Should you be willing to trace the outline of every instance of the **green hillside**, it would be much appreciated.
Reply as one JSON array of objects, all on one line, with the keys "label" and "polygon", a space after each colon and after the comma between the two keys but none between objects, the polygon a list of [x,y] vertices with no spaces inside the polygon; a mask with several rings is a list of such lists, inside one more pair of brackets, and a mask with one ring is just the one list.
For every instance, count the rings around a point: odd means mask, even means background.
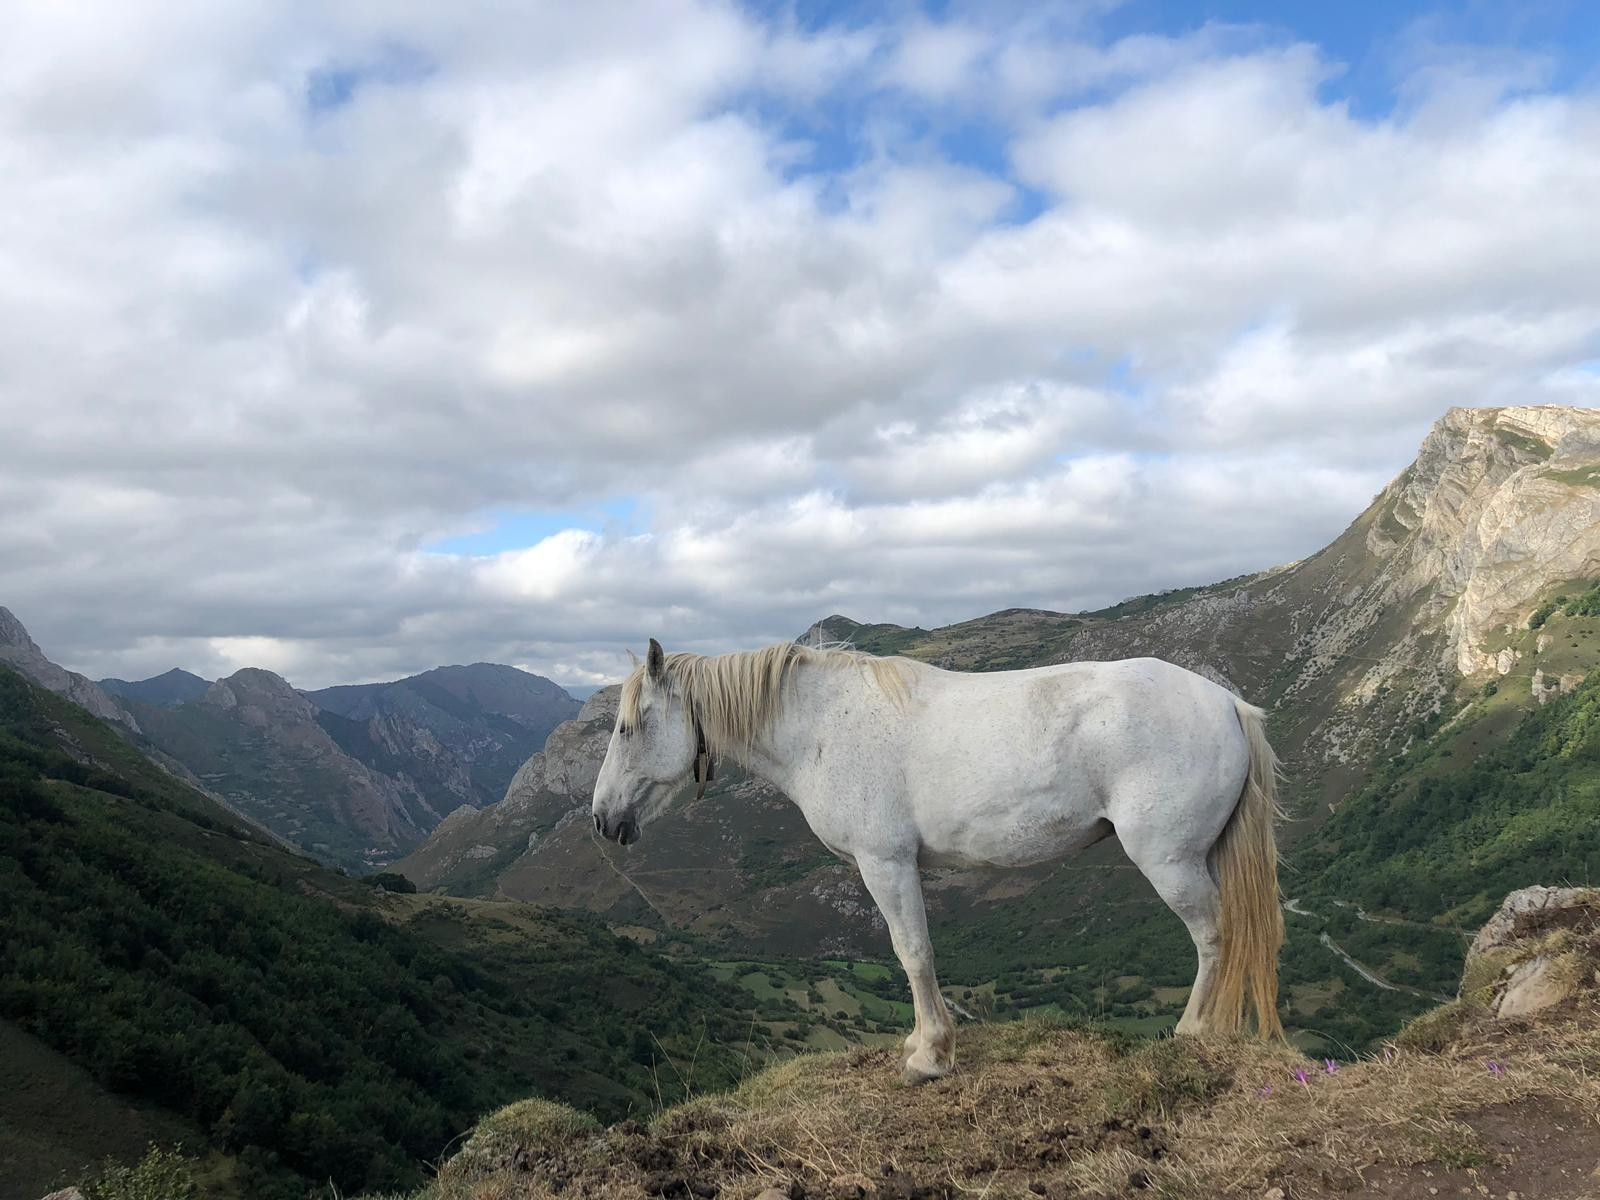
[{"label": "green hillside", "polygon": [[[199,1136],[225,1156],[234,1192],[252,1197],[301,1196],[309,1185],[332,1184],[343,1192],[414,1185],[455,1136],[487,1109],[535,1091],[611,1117],[647,1110],[694,1084],[713,1087],[736,1076],[750,1019],[749,997],[694,966],[675,964],[610,933],[596,922],[524,906],[463,906],[411,896],[390,897],[293,855],[153,765],[85,711],[0,668],[0,1018],[92,1076],[94,1085]],[[8,1088],[0,1102],[0,1125],[33,1147],[36,1171],[49,1162],[38,1099]],[[49,1179],[12,1176],[0,1182],[0,1196],[35,1197]],[[51,1169],[68,1172],[81,1165],[65,1148]],[[695,1062],[692,1075],[662,1064]]]},{"label": "green hillside", "polygon": [[[1291,912],[1284,978],[1291,986],[1327,972],[1325,936],[1399,991],[1383,991],[1347,972],[1350,987],[1365,989],[1361,1005],[1331,1003],[1310,1022],[1355,1043],[1391,1030],[1401,1018],[1424,1009],[1434,997],[1453,994],[1468,941],[1506,892],[1529,883],[1588,885],[1600,880],[1600,672],[1591,671],[1585,681],[1529,710],[1525,698],[1509,694],[1529,686],[1529,675],[1491,682],[1466,708],[1376,771],[1372,779],[1291,854],[1283,886],[1311,916]],[[1532,630],[1545,630],[1547,654],[1590,660],[1600,639],[1600,584],[1536,614]]]}]

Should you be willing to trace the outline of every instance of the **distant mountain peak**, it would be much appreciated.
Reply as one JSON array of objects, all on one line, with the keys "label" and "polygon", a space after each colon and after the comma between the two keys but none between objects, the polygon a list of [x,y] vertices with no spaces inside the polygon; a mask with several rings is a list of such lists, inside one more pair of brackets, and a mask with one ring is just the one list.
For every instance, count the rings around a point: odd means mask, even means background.
[{"label": "distant mountain peak", "polygon": [[862,623],[840,614],[833,614],[813,623],[798,640],[800,644],[811,646],[826,645],[849,640],[851,634],[862,626]]},{"label": "distant mountain peak", "polygon": [[130,712],[92,681],[77,673],[62,668],[47,658],[17,617],[8,608],[0,607],[0,664],[9,665],[48,690],[75,702],[102,719],[113,721],[137,732],[140,726]]},{"label": "distant mountain peak", "polygon": [[131,681],[118,678],[108,678],[97,681],[101,688],[114,695],[147,703],[167,706],[201,699],[209,687],[211,682],[181,668],[174,667],[158,675]]},{"label": "distant mountain peak", "polygon": [[1472,674],[1492,667],[1496,655],[1486,647],[1497,627],[1523,620],[1555,582],[1600,575],[1600,411],[1558,406],[1450,409],[1429,431],[1414,462],[1381,493],[1363,517],[1365,550],[1382,562],[1395,594],[1423,597],[1424,606],[1446,614],[1443,623],[1451,658],[1461,674]]},{"label": "distant mountain peak", "polygon": [[9,646],[39,654],[39,649],[23,625],[8,608],[0,606],[0,646]]},{"label": "distant mountain peak", "polygon": [[201,698],[201,703],[227,709],[242,706],[290,715],[298,719],[311,720],[316,710],[314,703],[297,691],[282,677],[265,668],[245,667],[210,685]]}]

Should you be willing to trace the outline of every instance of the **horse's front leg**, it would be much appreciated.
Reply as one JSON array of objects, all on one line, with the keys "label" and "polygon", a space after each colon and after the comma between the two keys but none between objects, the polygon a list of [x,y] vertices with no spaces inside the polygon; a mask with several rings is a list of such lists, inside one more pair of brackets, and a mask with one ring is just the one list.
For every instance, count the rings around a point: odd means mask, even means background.
[{"label": "horse's front leg", "polygon": [[920,878],[915,860],[882,859],[857,856],[857,865],[864,883],[886,920],[894,949],[910,982],[915,1012],[915,1029],[906,1041],[901,1076],[907,1084],[921,1083],[948,1073],[953,1065],[954,1024],[937,985]]}]

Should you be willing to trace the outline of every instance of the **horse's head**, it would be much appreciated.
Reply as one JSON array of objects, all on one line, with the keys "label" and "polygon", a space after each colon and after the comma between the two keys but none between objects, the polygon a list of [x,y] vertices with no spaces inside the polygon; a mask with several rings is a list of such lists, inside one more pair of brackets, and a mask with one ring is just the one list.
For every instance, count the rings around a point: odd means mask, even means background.
[{"label": "horse's head", "polygon": [[699,741],[685,701],[669,683],[663,651],[657,641],[651,638],[645,665],[624,685],[622,702],[607,754],[596,781],[592,810],[596,830],[605,838],[626,845],[638,840],[640,829],[660,813],[696,766]]}]

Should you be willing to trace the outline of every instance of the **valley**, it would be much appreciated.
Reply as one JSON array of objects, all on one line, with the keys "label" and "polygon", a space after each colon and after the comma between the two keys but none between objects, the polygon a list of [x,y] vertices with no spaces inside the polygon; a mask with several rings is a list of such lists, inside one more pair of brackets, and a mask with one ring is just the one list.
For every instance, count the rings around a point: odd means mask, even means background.
[{"label": "valley", "polygon": [[454,810],[489,806],[501,799],[518,768],[580,704],[551,681],[512,667],[486,663],[442,667],[390,683],[350,685],[303,693],[272,671],[249,667],[212,682],[177,668],[146,680],[90,680],[52,664],[11,612],[0,608],[0,660],[108,721],[149,757],[236,813],[326,864],[356,871],[380,870],[419,842]]}]

